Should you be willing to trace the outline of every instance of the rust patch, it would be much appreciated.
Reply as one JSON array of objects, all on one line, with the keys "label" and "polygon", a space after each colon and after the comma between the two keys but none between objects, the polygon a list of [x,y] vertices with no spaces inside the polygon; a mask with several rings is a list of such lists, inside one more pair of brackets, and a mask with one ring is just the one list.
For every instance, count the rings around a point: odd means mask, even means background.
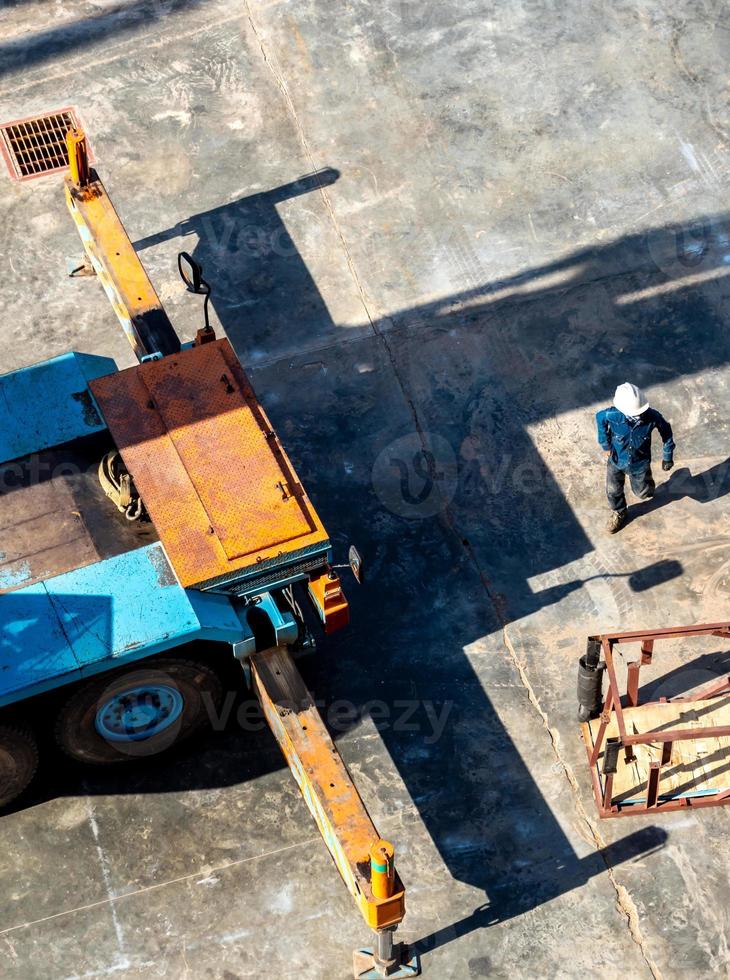
[{"label": "rust patch", "polygon": [[80,404],[84,421],[87,426],[94,428],[103,424],[102,420],[94,404],[90,393],[87,388],[79,392],[72,393],[72,399]]},{"label": "rust patch", "polygon": [[177,580],[170,564],[164,551],[161,547],[153,548],[149,553],[149,557],[157,576],[158,584],[162,587],[173,586],[177,584]]},{"label": "rust patch", "polygon": [[167,555],[183,587],[196,586],[270,561],[274,564],[307,549],[327,545],[327,535],[251,387],[228,340],[219,340],[89,382],[90,388],[154,524]]}]

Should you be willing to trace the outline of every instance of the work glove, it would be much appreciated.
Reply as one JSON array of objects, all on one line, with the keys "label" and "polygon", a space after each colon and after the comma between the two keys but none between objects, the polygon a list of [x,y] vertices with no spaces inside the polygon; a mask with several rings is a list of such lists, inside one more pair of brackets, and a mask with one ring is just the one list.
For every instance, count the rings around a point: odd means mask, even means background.
[{"label": "work glove", "polygon": [[673,459],[666,460],[665,458],[662,463],[662,470],[666,472],[670,471],[674,467],[674,463]]}]

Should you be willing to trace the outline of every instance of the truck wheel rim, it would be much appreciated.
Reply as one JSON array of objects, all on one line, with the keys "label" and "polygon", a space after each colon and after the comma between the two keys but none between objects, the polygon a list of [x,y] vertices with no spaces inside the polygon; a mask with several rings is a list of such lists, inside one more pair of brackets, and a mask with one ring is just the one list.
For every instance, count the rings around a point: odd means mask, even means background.
[{"label": "truck wheel rim", "polygon": [[170,727],[181,715],[184,705],[183,697],[176,688],[162,684],[150,684],[129,689],[113,696],[101,705],[96,714],[95,725],[97,732],[108,741],[138,741],[152,737]]}]

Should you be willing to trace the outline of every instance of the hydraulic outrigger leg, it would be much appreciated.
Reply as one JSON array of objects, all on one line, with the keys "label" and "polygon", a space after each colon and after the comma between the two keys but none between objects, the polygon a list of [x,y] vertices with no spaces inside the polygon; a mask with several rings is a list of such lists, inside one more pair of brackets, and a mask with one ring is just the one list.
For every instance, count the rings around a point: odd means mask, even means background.
[{"label": "hydraulic outrigger leg", "polygon": [[249,658],[252,686],[261,704],[265,717],[281,748],[288,764],[345,884],[358,905],[367,925],[375,932],[375,947],[354,952],[354,977],[359,978],[401,978],[418,976],[419,971],[418,957],[393,940],[394,931],[405,915],[405,891],[395,869],[393,845],[381,839],[288,651],[280,646],[256,654]]}]

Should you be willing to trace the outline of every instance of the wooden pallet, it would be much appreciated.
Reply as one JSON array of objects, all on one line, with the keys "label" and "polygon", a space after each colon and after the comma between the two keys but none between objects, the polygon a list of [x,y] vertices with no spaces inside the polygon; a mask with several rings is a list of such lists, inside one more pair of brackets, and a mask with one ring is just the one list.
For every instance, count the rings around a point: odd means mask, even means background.
[{"label": "wooden pallet", "polygon": [[97,474],[99,459],[115,447],[106,433],[97,433],[31,454],[0,466],[0,594],[24,588],[82,567],[153,543],[158,538],[151,523],[127,521],[103,493]]},{"label": "wooden pallet", "polygon": [[[660,768],[659,801],[715,795],[730,788],[730,737],[705,737],[697,740],[676,741],[672,743],[670,761]],[[626,734],[644,734],[652,732],[730,725],[730,695],[702,701],[656,703],[624,708]],[[650,744],[633,746],[632,758],[626,760],[627,751],[620,752],[613,784],[612,803],[624,806],[645,803],[650,763],[661,762],[663,744],[657,741]],[[600,717],[582,725],[584,739],[591,751],[600,725]],[[605,786],[603,771],[603,751],[597,760],[597,774],[602,792]],[[606,733],[607,739],[619,736],[616,718],[614,713]]]}]

